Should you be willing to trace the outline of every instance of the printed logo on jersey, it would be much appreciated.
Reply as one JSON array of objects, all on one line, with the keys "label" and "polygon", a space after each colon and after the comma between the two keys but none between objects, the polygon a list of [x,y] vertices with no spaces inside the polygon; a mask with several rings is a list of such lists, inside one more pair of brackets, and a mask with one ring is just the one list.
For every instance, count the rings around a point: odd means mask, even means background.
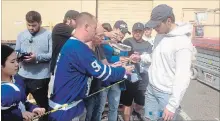
[{"label": "printed logo on jersey", "polygon": [[96,60],[92,62],[91,65],[94,69],[96,71],[94,72],[99,72],[101,68],[102,67],[98,64],[97,60]]}]

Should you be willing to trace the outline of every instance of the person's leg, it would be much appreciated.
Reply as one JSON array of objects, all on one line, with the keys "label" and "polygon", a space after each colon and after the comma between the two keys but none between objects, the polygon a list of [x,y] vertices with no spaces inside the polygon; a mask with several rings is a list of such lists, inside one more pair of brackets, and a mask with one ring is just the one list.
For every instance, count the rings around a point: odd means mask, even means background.
[{"label": "person's leg", "polygon": [[99,119],[95,121],[101,121],[102,115],[102,114],[104,111],[105,106],[108,92],[108,88],[107,90],[100,92],[99,99],[100,97],[100,105],[97,107],[100,107],[96,110],[98,110],[97,113],[96,119]]},{"label": "person's leg", "polygon": [[49,80],[51,79],[47,78],[49,79],[35,80],[38,81],[42,81],[46,82],[44,84],[46,85],[44,85],[38,89],[37,87],[34,91],[31,91],[31,93],[36,101],[36,102],[40,107],[44,107],[47,111],[49,105],[48,104],[48,88]]},{"label": "person's leg", "polygon": [[85,108],[84,109],[83,113],[79,116],[79,121],[85,121],[86,120],[86,116],[87,112]]},{"label": "person's leg", "polygon": [[151,113],[154,112],[158,111],[159,107],[158,106],[159,104],[155,96],[154,97],[154,93],[152,87],[149,85],[148,84],[147,90],[145,94],[145,103],[144,107],[145,111],[145,118],[149,120],[155,120],[154,117],[152,117]]},{"label": "person's leg", "polygon": [[93,96],[86,99],[84,99],[84,103],[86,108],[86,116],[85,121],[93,121],[91,120],[93,112],[93,111],[95,107],[95,102],[96,104],[95,99],[95,97],[96,95]]},{"label": "person's leg", "polygon": [[113,86],[109,89],[108,96],[109,109],[108,120],[111,121],[117,121],[118,112],[118,108],[120,100],[121,91],[119,87],[119,85],[115,85]]},{"label": "person's leg", "polygon": [[79,121],[79,117],[76,117],[71,120],[72,121]]},{"label": "person's leg", "polygon": [[132,108],[132,103],[135,96],[134,95],[136,94],[136,90],[135,92],[136,88],[135,83],[131,83],[127,82],[126,85],[126,90],[121,92],[121,103],[123,106],[123,115],[124,121],[129,121],[130,119]]},{"label": "person's leg", "polygon": [[[40,105],[38,106],[46,109],[47,112],[48,110],[49,105],[48,102],[48,88],[49,80],[51,79],[47,78],[49,79],[35,80],[36,81],[43,81],[44,83],[44,85],[40,88],[38,90],[38,88],[33,91],[31,91],[31,93],[33,96],[37,104],[38,105]],[[41,121],[47,121],[47,116],[44,116],[44,117],[39,120]]]},{"label": "person's leg", "polygon": [[132,110],[131,106],[123,106],[123,117],[124,121],[130,121],[131,112]]},{"label": "person's leg", "polygon": [[144,115],[143,112],[144,114],[143,108],[145,101],[145,92],[147,91],[143,90],[138,90],[137,89],[136,94],[134,98],[135,105],[134,106],[134,112],[136,112],[137,116],[139,119],[139,120],[143,120],[144,119]]},{"label": "person's leg", "polygon": [[130,119],[131,113],[131,109],[133,108],[131,108],[133,100],[133,96],[131,94],[130,96],[128,90],[125,91],[122,91],[121,96],[121,103],[123,106],[123,115],[124,121],[129,121]]},{"label": "person's leg", "polygon": [[[162,112],[166,107],[166,106],[169,102],[169,99],[171,95],[169,94],[157,91],[155,91],[155,95],[157,98],[159,102],[159,108]],[[174,116],[175,117],[171,120],[175,120],[177,115],[178,115],[180,108],[178,108],[175,113]]]},{"label": "person's leg", "polygon": [[101,106],[100,104],[101,100],[100,102],[101,98],[100,95],[102,94],[99,93],[95,95],[94,96],[95,100],[94,101],[94,108],[92,114],[91,121],[99,121],[99,114],[98,113]]}]

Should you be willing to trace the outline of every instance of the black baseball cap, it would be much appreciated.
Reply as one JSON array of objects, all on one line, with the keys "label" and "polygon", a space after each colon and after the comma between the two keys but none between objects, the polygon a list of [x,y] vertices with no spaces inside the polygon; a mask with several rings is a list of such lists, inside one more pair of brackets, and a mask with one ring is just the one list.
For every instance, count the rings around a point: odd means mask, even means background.
[{"label": "black baseball cap", "polygon": [[119,29],[120,29],[120,31],[124,34],[129,33],[127,34],[131,34],[128,30],[127,23],[122,20],[119,20],[115,22],[114,27],[114,28]]},{"label": "black baseball cap", "polygon": [[144,28],[144,24],[143,24],[139,22],[138,22],[134,24],[132,28],[132,31],[138,30],[142,30],[143,32]]},{"label": "black baseball cap", "polygon": [[152,29],[147,22],[144,27],[146,29]]},{"label": "black baseball cap", "polygon": [[74,10],[68,10],[65,15],[64,18],[66,19],[67,18],[74,19],[75,20],[79,14],[79,12]]},{"label": "black baseball cap", "polygon": [[156,6],[152,11],[150,20],[147,22],[148,29],[149,28],[155,28],[157,26],[168,17],[170,17],[173,13],[173,8],[165,4],[161,4],[161,5]]}]

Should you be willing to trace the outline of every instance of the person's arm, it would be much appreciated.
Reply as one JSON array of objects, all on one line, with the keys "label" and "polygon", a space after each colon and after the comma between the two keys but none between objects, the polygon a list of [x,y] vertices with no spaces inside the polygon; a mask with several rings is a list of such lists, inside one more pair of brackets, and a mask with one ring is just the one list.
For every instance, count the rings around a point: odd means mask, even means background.
[{"label": "person's arm", "polygon": [[151,57],[152,59],[151,55],[152,57],[152,45],[148,42],[149,43],[147,48],[146,52],[142,53],[139,57],[140,59],[139,60],[141,63],[150,64],[152,60]]},{"label": "person's arm", "polygon": [[20,52],[21,48],[21,41],[22,37],[21,36],[21,32],[17,37],[15,49],[15,51]]},{"label": "person's arm", "polygon": [[117,41],[109,39],[102,41],[102,44],[109,44],[110,45],[114,43],[117,43]]},{"label": "person's arm", "polygon": [[[109,81],[114,82],[119,80],[123,78],[125,74],[125,69],[122,67],[112,68],[111,66],[102,64],[102,63],[95,58],[95,56],[90,56],[88,59],[87,57],[84,59],[88,61],[82,64],[87,71],[90,75],[95,77],[103,81]],[[84,58],[82,55],[82,58],[80,60]]]},{"label": "person's arm", "polygon": [[144,54],[140,55],[140,62],[147,64],[151,63],[151,54],[147,53],[142,53]]},{"label": "person's arm", "polygon": [[33,113],[37,115],[43,115],[45,112],[46,111],[45,108],[41,108],[36,105],[35,105],[31,103],[27,100],[26,101],[24,104],[26,108],[26,110]]},{"label": "person's arm", "polygon": [[106,60],[108,59],[105,59],[101,60],[102,63],[106,65],[109,65],[108,61]]},{"label": "person's arm", "polygon": [[27,96],[26,96],[24,88],[20,89],[23,91],[21,91],[24,98],[25,98],[23,102],[24,105],[27,112],[28,111],[38,115],[41,115],[45,113],[45,108],[41,108],[38,106],[32,103],[31,103],[27,100]]},{"label": "person's arm", "polygon": [[187,49],[181,49],[175,53],[176,57],[175,58],[176,62],[176,66],[175,77],[173,86],[172,90],[172,94],[170,98],[169,97],[169,102],[166,108],[173,113],[175,113],[176,109],[178,108],[183,97],[185,93],[187,88],[188,88],[190,81],[190,70],[192,57],[192,53],[191,50]]},{"label": "person's arm", "polygon": [[45,108],[41,108],[38,106],[32,103],[31,103],[27,100],[27,96],[25,94],[24,90],[22,91],[25,98],[25,101],[23,103],[25,107],[26,111],[32,112],[33,113],[37,115],[43,115],[45,112]]},{"label": "person's arm", "polygon": [[128,56],[128,52],[125,52],[120,50],[119,55],[112,55],[110,59],[110,63],[113,64],[111,63],[119,62],[119,61],[123,63],[125,63],[129,61],[129,57],[126,56]]},{"label": "person's arm", "polygon": [[47,41],[49,45],[48,44],[49,52],[45,54],[36,54],[36,61],[39,62],[47,62],[51,60],[52,52],[52,39],[51,34],[52,33],[48,34],[47,39],[48,37],[48,41]]},{"label": "person's arm", "polygon": [[113,31],[109,32],[104,32],[105,36],[109,38],[116,38],[117,36],[117,32]]},{"label": "person's arm", "polygon": [[96,59],[96,58],[92,53],[91,51],[87,50],[87,54],[82,54],[82,52],[84,51],[80,50],[75,53],[76,55],[77,53],[78,60],[82,68],[84,68],[88,74],[103,81],[115,82],[116,81],[123,79],[124,75],[125,77],[126,72],[129,73],[130,71],[128,67],[126,71],[126,69],[122,67],[115,67],[115,68],[108,65],[104,65],[103,63]]},{"label": "person's arm", "polygon": [[148,44],[147,51],[146,52],[150,54],[151,54],[153,50],[151,49],[153,49],[153,45],[150,44],[152,43],[147,42]]},{"label": "person's arm", "polygon": [[[18,94],[20,93],[20,89],[16,86],[13,86],[15,85],[10,83],[10,85],[6,83],[7,84],[2,83],[1,86],[1,110],[7,110],[14,106],[15,106],[19,103],[21,99],[19,95]],[[12,87],[14,88],[11,88]]]},{"label": "person's arm", "polygon": [[128,52],[128,56],[132,55],[134,52],[131,42],[130,43],[129,39],[125,39],[123,42],[123,44],[127,45],[131,47],[132,47],[131,51]]},{"label": "person's arm", "polygon": [[110,63],[112,63],[120,61],[120,56],[115,56],[113,55],[110,59]]},{"label": "person's arm", "polygon": [[27,100],[24,102],[25,107],[27,111],[32,112],[35,108],[39,107],[38,106],[31,103]]}]

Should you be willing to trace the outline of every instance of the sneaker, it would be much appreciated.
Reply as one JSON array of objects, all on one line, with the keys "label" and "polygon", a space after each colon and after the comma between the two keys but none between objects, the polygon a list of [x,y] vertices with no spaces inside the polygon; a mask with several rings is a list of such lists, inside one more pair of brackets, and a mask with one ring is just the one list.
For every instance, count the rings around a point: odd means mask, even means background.
[{"label": "sneaker", "polygon": [[133,109],[132,115],[137,116],[137,117],[139,120],[140,121],[145,121],[145,119],[142,115],[141,117],[141,114],[137,112]]}]

